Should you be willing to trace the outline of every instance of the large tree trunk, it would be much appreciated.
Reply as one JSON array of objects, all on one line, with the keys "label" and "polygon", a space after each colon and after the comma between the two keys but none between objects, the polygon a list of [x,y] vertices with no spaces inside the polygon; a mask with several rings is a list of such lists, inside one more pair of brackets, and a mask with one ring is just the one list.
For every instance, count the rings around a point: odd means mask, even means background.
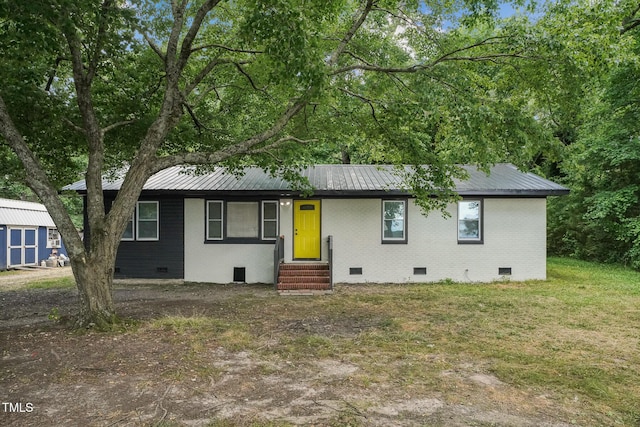
[{"label": "large tree trunk", "polygon": [[115,256],[105,256],[90,256],[86,258],[71,260],[74,275],[80,297],[81,307],[77,322],[79,326],[88,327],[94,327],[101,330],[110,330],[117,320],[112,292],[113,288],[113,275]]}]

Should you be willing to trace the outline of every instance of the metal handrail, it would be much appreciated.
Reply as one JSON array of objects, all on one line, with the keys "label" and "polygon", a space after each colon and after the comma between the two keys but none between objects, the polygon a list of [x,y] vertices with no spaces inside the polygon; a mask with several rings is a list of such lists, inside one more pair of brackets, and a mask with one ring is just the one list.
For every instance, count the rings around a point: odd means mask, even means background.
[{"label": "metal handrail", "polygon": [[284,236],[279,236],[276,241],[274,248],[274,289],[277,290],[279,274],[280,265],[284,260]]},{"label": "metal handrail", "polygon": [[328,245],[328,257],[329,273],[330,285],[330,289],[333,290],[333,239],[332,235],[329,235],[327,239]]}]

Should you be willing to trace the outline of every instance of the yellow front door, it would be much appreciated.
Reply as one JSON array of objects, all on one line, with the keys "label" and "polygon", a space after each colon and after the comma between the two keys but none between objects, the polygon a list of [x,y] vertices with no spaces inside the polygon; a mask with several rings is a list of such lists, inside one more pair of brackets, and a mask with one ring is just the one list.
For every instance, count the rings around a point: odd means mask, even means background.
[{"label": "yellow front door", "polygon": [[320,222],[320,200],[294,200],[294,259],[309,259],[320,260],[321,237]]}]

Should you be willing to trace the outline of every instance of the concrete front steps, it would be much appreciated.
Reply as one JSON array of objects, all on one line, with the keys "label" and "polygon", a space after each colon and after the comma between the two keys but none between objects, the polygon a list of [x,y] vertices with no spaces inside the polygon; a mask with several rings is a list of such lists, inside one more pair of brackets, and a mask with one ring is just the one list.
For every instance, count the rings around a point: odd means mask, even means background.
[{"label": "concrete front steps", "polygon": [[284,263],[280,265],[278,280],[277,289],[281,294],[289,294],[293,295],[300,294],[307,295],[331,292],[330,273],[328,263]]}]

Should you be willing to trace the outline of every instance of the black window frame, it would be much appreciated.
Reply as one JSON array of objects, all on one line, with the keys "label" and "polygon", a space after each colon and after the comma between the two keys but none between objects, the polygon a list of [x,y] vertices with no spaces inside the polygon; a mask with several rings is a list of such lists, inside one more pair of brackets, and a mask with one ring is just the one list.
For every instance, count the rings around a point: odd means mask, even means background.
[{"label": "black window frame", "polygon": [[[273,244],[278,238],[280,231],[280,201],[277,199],[265,198],[267,199],[248,199],[244,198],[234,199],[210,198],[212,199],[205,199],[205,235],[204,244]],[[227,231],[229,218],[228,213],[228,203],[256,203],[258,211],[258,230],[257,237],[228,237]],[[210,222],[209,211],[209,207],[211,202],[216,203],[221,203],[221,226],[222,234],[221,238],[209,238],[209,226]],[[264,210],[265,204],[276,204],[276,235],[272,237],[264,237]],[[273,219],[268,220],[273,222]]]}]

